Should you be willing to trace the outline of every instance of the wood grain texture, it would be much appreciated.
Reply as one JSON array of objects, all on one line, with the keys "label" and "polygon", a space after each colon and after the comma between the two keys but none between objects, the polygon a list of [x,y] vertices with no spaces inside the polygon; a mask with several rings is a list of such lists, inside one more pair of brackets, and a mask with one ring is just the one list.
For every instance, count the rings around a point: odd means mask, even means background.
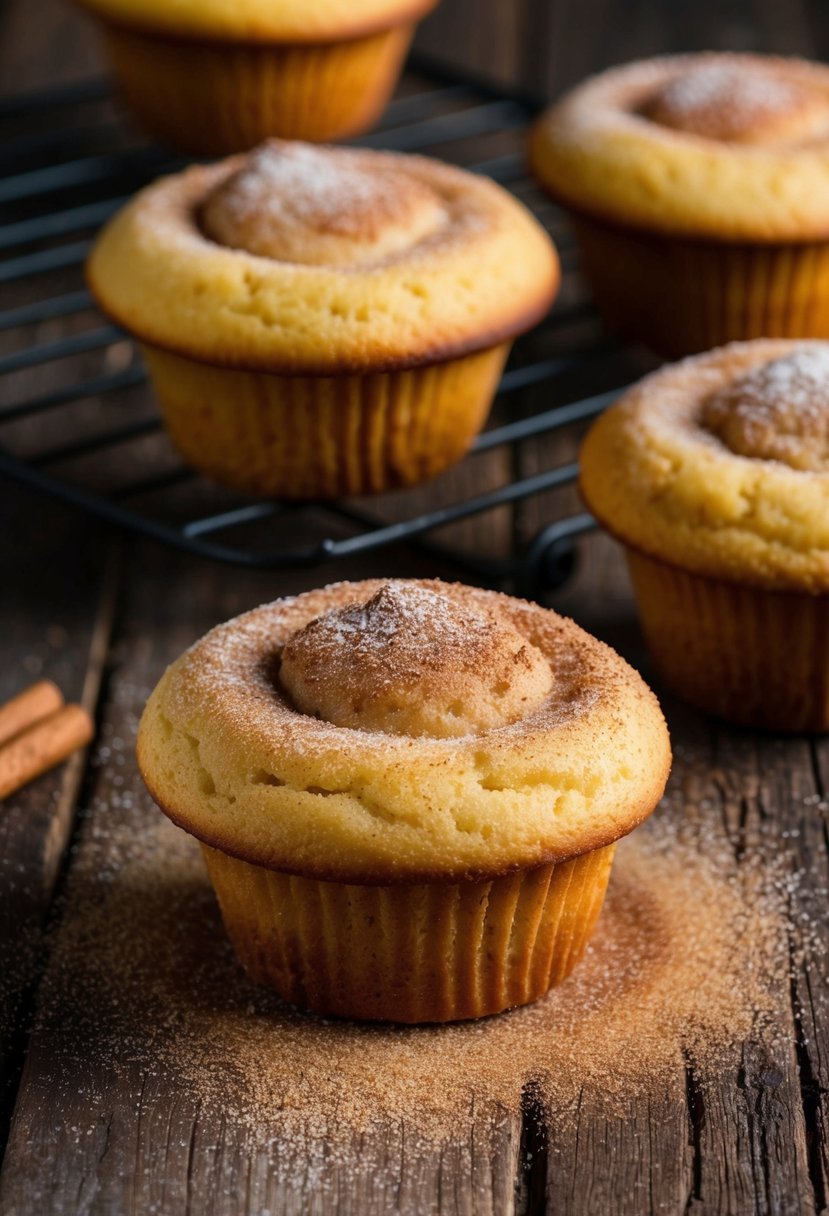
[{"label": "wood grain texture", "polygon": [[[5,700],[42,675],[55,681],[66,697],[79,701],[94,714],[105,665],[112,615],[113,594],[93,553],[97,534],[77,520],[31,496],[0,489],[0,609],[3,625],[0,635],[0,700]],[[44,929],[71,833],[85,766],[84,753],[78,753],[66,764],[0,803],[0,1087],[0,1137],[4,1140],[19,1069],[28,1006],[42,959]]]},{"label": "wood grain texture", "polygon": [[77,10],[59,0],[38,0],[36,15],[32,5],[12,0],[0,2],[0,94],[11,94],[84,78],[100,70],[100,53],[90,22],[79,17]]},{"label": "wood grain texture", "polygon": [[727,0],[721,3],[701,3],[690,0],[522,0],[516,4],[495,0],[476,4],[445,0],[421,26],[416,44],[434,56],[549,99],[589,74],[627,60],[672,52],[718,49],[771,51],[775,53],[825,56],[829,50],[829,24],[821,0]]},{"label": "wood grain texture", "polygon": [[[140,788],[130,747],[140,706],[164,665],[220,615],[237,612],[263,598],[263,576],[244,575],[222,591],[203,565],[143,547],[129,564],[123,623],[116,640],[110,697],[101,722],[100,744],[91,765],[86,797],[90,809],[83,821],[56,941],[56,956],[41,990],[40,1020],[31,1042],[0,1190],[2,1212],[87,1213],[170,1211],[226,1216],[240,1212],[351,1213],[438,1211],[466,1216],[509,1211],[514,1193],[520,1135],[520,1112],[481,1106],[470,1117],[468,1133],[444,1145],[423,1145],[415,1109],[409,1120],[378,1128],[354,1140],[335,1121],[322,1128],[309,1117],[307,1130],[281,1136],[277,1094],[272,1126],[260,1126],[254,1139],[246,1122],[202,1106],[197,1095],[176,1084],[159,1057],[157,1043],[141,1016],[142,991],[125,977],[122,996],[136,1011],[122,1057],[102,1050],[109,1013],[99,994],[90,1023],[79,1008],[90,1006],[82,968],[74,968],[71,985],[61,959],[61,942],[72,938],[88,909],[105,896],[95,890],[96,877],[120,870],[133,837],[147,817],[159,818]],[[222,936],[214,903],[204,889],[205,909],[192,924],[201,949]],[[90,940],[90,948],[134,956],[143,950],[141,916],[131,922],[135,936],[112,943]],[[212,1066],[227,1070],[230,1085],[235,1062],[231,1055]],[[187,999],[186,982],[175,1000]],[[108,991],[117,1006],[120,994]]]},{"label": "wood grain texture", "polygon": [[[801,1089],[802,1077],[796,1050],[786,950],[780,949],[784,961],[778,974],[767,977],[777,995],[774,1020],[755,1024],[752,1035],[734,1055],[733,1062],[715,1084],[691,1072],[687,1091],[694,1133],[695,1175],[693,1198],[697,1210],[764,1211],[796,1214],[822,1210],[822,1197],[817,1194],[811,1177]],[[790,874],[797,872],[796,858],[787,843],[797,831],[804,782],[809,783],[808,747],[799,741],[773,741],[758,735],[709,726],[690,711],[677,707],[678,720],[686,725],[679,737],[673,780],[681,784],[691,823],[696,825],[701,851],[733,853],[734,880],[740,884],[747,900],[758,898],[768,885],[787,892]],[[778,933],[796,937],[799,951],[826,917],[826,903],[817,922],[805,921],[790,904],[788,922],[781,920]],[[820,1010],[821,1036],[829,1032],[826,1006]]]},{"label": "wood grain texture", "polygon": [[[97,1056],[95,1035],[106,1028],[107,1010],[96,1004],[95,1033],[85,1039],[73,1021],[85,986],[69,993],[60,966],[61,941],[91,898],[90,875],[109,872],[137,825],[124,805],[123,790],[142,800],[131,756],[114,769],[103,751],[93,762],[88,789],[90,813],[84,820],[56,939],[55,962],[42,989],[41,1019],[31,1045],[4,1171],[0,1209],[6,1212],[244,1212],[449,1213],[506,1212],[809,1212],[821,1210],[825,1143],[811,1102],[820,1106],[827,1026],[825,998],[809,1004],[810,1042],[795,1033],[788,976],[778,976],[776,1015],[735,1051],[725,1071],[700,1072],[687,1059],[620,1115],[602,1114],[601,1094],[584,1090],[575,1121],[563,1116],[526,1077],[522,1101],[501,1110],[485,1100],[469,1116],[468,1133],[436,1148],[420,1139],[418,1112],[351,1141],[335,1123],[281,1136],[278,1119],[260,1144],[244,1122],[206,1108],[163,1067],[137,1013],[123,1057]],[[673,786],[700,852],[732,853],[735,878],[750,899],[753,884],[797,878],[785,892],[794,903],[788,925],[796,967],[814,985],[827,917],[825,847],[801,866],[801,830],[818,805],[821,754],[802,741],[774,741],[713,726],[665,697],[677,752]],[[262,596],[262,576],[241,576],[230,589],[217,571],[142,547],[131,561],[101,737],[104,748],[131,735],[145,693],[163,666],[215,618],[237,612]],[[586,614],[601,632],[602,602],[625,608],[606,630],[617,645],[634,642],[632,657],[642,661],[641,642],[627,627],[630,615],[623,568],[607,543],[596,538],[606,576],[580,591]],[[213,910],[195,940],[194,970],[199,952],[214,950],[219,931]],[[135,939],[120,942],[126,956],[142,949],[139,922]],[[140,995],[125,981],[121,998],[140,1003]],[[233,1071],[232,1057],[210,1067]],[[155,814],[143,797],[141,816]]]},{"label": "wood grain texture", "polygon": [[[727,730],[664,697],[676,749],[671,795],[700,857],[725,857],[730,880],[748,902],[772,887],[785,912],[777,923],[785,965],[763,977],[774,994],[773,1011],[714,1069],[685,1054],[616,1113],[607,1113],[598,1087],[583,1086],[573,1115],[559,1107],[541,1072],[517,1070],[508,1099],[497,1101],[481,1086],[444,1139],[425,1139],[417,1099],[402,1114],[355,1135],[344,1120],[283,1122],[278,1103],[295,1100],[298,1078],[284,1070],[261,1127],[216,1104],[215,1092],[235,1090],[238,1060],[213,1049],[202,1060],[213,1102],[198,1097],[199,1039],[174,1051],[143,1012],[150,985],[136,984],[135,958],[151,966],[152,920],[183,893],[163,886],[143,912],[120,873],[137,834],[155,831],[156,816],[138,782],[130,747],[143,699],[166,663],[209,626],[263,600],[339,577],[458,573],[432,557],[395,550],[365,561],[292,576],[247,573],[191,561],[150,546],[108,541],[87,522],[8,486],[0,493],[0,698],[43,673],[99,712],[101,735],[88,769],[80,759],[22,792],[0,813],[0,1060],[9,1104],[25,1061],[0,1181],[0,1210],[7,1216],[134,1213],[287,1214],[523,1216],[663,1213],[790,1214],[826,1212],[829,1200],[829,1037],[827,939],[829,920],[829,742],[779,739]],[[475,4],[446,0],[419,34],[422,47],[549,94],[609,62],[662,50],[711,46],[829,52],[829,26],[820,0],[689,3],[601,0]],[[4,91],[88,74],[100,64],[87,26],[56,0],[44,0],[35,23],[25,0],[8,0],[0,10],[0,74]],[[194,1015],[195,977],[208,967],[215,1001],[260,1000],[233,965],[209,891],[198,881],[156,969],[182,967],[168,1011],[173,1039]],[[626,653],[662,691],[642,646],[623,562],[612,543],[596,535],[583,545],[577,575],[551,602]],[[502,555],[512,535],[524,543],[574,499],[570,492],[539,496],[516,512],[463,525],[462,544]],[[578,436],[570,432],[555,440],[524,445],[511,471],[498,459],[460,470],[445,493],[493,484],[509,472],[532,473],[573,456]],[[104,939],[89,942],[90,958],[106,944],[109,984],[100,990],[100,968],[66,969],[83,927],[96,922]],[[593,368],[610,385],[643,369],[638,353]],[[507,409],[533,411],[554,403],[537,393]],[[88,918],[102,902],[114,912],[110,928]],[[564,400],[578,385],[564,377],[556,389]],[[113,1051],[112,1030],[131,1027]],[[40,340],[67,331],[54,322]],[[47,388],[56,369],[39,372]]]}]

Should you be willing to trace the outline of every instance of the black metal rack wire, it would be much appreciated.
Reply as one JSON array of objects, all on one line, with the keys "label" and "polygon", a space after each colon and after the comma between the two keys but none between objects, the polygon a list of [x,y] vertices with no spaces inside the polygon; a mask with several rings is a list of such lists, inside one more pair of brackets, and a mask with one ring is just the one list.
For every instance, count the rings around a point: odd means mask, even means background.
[{"label": "black metal rack wire", "polygon": [[[558,243],[565,271],[564,301],[534,335],[519,341],[500,385],[491,427],[479,437],[466,461],[499,450],[510,473],[499,485],[479,487],[467,476],[462,494],[447,502],[421,495],[411,510],[387,512],[371,500],[303,505],[243,500],[209,484],[177,460],[165,440],[139,358],[125,334],[99,317],[83,284],[82,267],[96,230],[139,186],[182,163],[165,151],[133,138],[111,102],[106,82],[94,81],[0,101],[0,472],[117,525],[206,557],[243,565],[272,568],[310,566],[404,542],[430,547],[483,580],[511,582],[530,596],[560,582],[570,563],[572,540],[592,527],[591,517],[577,510],[556,514],[499,556],[439,544],[434,535],[446,526],[574,483],[577,470],[571,458],[522,476],[515,452],[597,414],[617,395],[617,387],[597,391],[596,367],[612,353],[575,288],[573,254],[562,218],[535,196],[537,207]],[[414,61],[406,92],[392,103],[379,129],[357,142],[365,146],[437,154],[492,177],[521,196],[533,195],[518,141],[538,107],[531,98],[502,95],[479,82],[447,76],[432,65]],[[198,484],[198,508],[192,515],[170,508],[170,493]],[[135,472],[111,485],[101,484],[101,474],[116,468]],[[44,337],[56,321],[73,332]],[[474,160],[475,147],[484,143],[486,155]],[[589,392],[573,392],[574,376]],[[253,540],[243,525],[259,524]]]}]

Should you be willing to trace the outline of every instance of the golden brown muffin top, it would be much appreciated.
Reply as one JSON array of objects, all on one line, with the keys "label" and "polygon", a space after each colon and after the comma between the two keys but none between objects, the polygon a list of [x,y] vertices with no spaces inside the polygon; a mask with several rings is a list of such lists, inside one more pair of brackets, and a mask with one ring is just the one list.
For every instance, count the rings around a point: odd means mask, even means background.
[{"label": "golden brown muffin top", "polygon": [[437,0],[79,0],[85,7],[110,21],[150,33],[156,32],[186,37],[254,43],[259,42],[311,43],[356,37],[415,21],[435,7]]},{"label": "golden brown muffin top", "polygon": [[405,171],[405,165],[389,160],[378,163],[372,153],[272,140],[247,156],[242,166],[209,192],[199,215],[204,233],[219,245],[284,262],[323,266],[363,266],[382,262],[439,232],[451,219],[438,191]]},{"label": "golden brown muffin top", "polygon": [[760,364],[710,396],[703,405],[701,420],[703,425],[737,455],[781,462],[794,469],[829,474],[829,344],[812,347],[802,347],[769,362]]},{"label": "golden brown muffin top", "polygon": [[800,60],[748,54],[708,53],[647,60],[612,69],[579,85],[541,117],[533,136],[533,165],[542,181],[564,203],[611,221],[658,232],[715,239],[763,241],[823,239],[829,232],[829,68]]},{"label": "golden brown muffin top", "polygon": [[180,825],[214,847],[261,865],[323,878],[379,883],[502,873],[568,857],[608,843],[627,833],[652,811],[664,788],[669,762],[667,730],[655,699],[637,674],[609,649],[554,612],[493,592],[434,582],[372,580],[334,586],[262,607],[212,631],[168,670],[150,699],[139,732],[139,759],[143,776],[158,804]]},{"label": "golden brown muffin top", "polygon": [[391,370],[452,358],[503,342],[537,322],[549,308],[558,285],[559,265],[550,239],[523,206],[490,180],[426,158],[273,140],[250,153],[163,179],[142,192],[107,225],[92,251],[87,269],[90,285],[103,308],[140,339],[182,355],[216,365],[289,374],[331,374]]},{"label": "golden brown muffin top", "polygon": [[829,590],[829,343],[759,340],[727,346],[661,369],[633,388],[591,427],[581,453],[581,486],[590,507],[611,533],[651,555],[703,574],[771,589],[823,593]]},{"label": "golden brown muffin top", "polygon": [[552,689],[552,672],[541,651],[496,613],[464,605],[436,591],[414,585],[390,582],[384,585],[366,602],[335,608],[310,622],[287,641],[281,658],[280,681],[300,711],[341,726],[413,737],[447,738],[475,734],[516,721],[539,708]]},{"label": "golden brown muffin top", "polygon": [[824,91],[815,89],[789,71],[788,66],[773,60],[767,61],[758,56],[725,55],[694,60],[663,83],[643,101],[639,112],[653,123],[705,139],[748,144],[791,144],[829,135],[829,99]]}]

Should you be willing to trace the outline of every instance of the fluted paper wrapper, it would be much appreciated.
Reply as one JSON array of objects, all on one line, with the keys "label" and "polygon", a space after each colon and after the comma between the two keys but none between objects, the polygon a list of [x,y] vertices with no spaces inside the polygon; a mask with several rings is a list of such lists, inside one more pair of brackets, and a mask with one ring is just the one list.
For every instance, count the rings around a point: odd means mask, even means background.
[{"label": "fluted paper wrapper", "polygon": [[439,364],[387,373],[331,376],[282,376],[213,367],[153,348],[143,347],[171,440],[188,463],[216,481],[247,493],[295,499],[312,499],[383,492],[429,479],[461,458],[485,421],[509,347],[508,343]]},{"label": "fluted paper wrapper", "polygon": [[196,40],[141,32],[104,22],[105,41],[121,93],[143,127],[171,145],[190,154],[214,156],[245,150],[272,136],[324,142],[358,134],[374,126],[393,90],[415,26],[408,25],[341,42],[303,45]]},{"label": "fluted paper wrapper", "polygon": [[667,358],[676,358],[732,342],[764,337],[799,338],[829,338],[829,242],[758,244],[689,240],[645,233],[578,215],[572,217],[583,267],[599,311],[607,327],[625,337],[642,341]]},{"label": "fluted paper wrapper", "polygon": [[627,557],[645,636],[655,661],[666,682],[681,697],[697,707],[732,722],[782,732],[821,732],[829,730],[829,596],[770,591],[702,576],[628,549]]},{"label": "fluted paper wrapper", "polygon": [[615,848],[615,843],[559,864],[551,864],[489,880],[376,886],[329,882],[288,875],[241,861],[206,846],[202,848],[230,938],[241,961],[255,981],[274,987],[289,1003],[323,1014],[406,1023],[441,1022],[485,1016],[533,1001],[567,977],[583,954],[598,919],[607,886]]}]

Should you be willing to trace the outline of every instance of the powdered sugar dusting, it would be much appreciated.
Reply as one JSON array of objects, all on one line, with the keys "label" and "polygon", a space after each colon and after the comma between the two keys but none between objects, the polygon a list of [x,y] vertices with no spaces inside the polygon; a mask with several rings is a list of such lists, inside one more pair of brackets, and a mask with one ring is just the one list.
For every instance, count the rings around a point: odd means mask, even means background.
[{"label": "powdered sugar dusting", "polygon": [[253,210],[289,218],[300,218],[324,223],[329,228],[347,225],[349,211],[376,205],[378,194],[389,194],[390,183],[367,171],[362,163],[334,150],[301,143],[269,143],[252,153],[246,168],[234,178],[233,201],[240,212]]},{"label": "powdered sugar dusting", "polygon": [[290,639],[283,652],[280,679],[300,710],[339,725],[414,737],[455,738],[503,726],[536,711],[552,689],[551,667],[542,653],[491,607],[485,612],[447,595],[413,583],[389,581],[366,601],[332,610],[313,621]]},{"label": "powdered sugar dusting", "polygon": [[493,627],[491,618],[454,602],[445,595],[398,581],[389,581],[370,600],[328,614],[316,623],[315,634],[318,645],[325,648],[349,647],[357,659],[361,651],[402,651],[412,659],[432,654],[447,662],[455,655],[461,656],[479,640],[489,635]]},{"label": "powdered sugar dusting", "polygon": [[829,468],[829,347],[829,343],[809,345],[785,356],[760,365],[710,398],[703,411],[703,424],[712,431],[734,452],[741,455],[777,460],[804,471],[823,471]]},{"label": "powdered sugar dusting", "polygon": [[771,65],[759,58],[743,59],[726,55],[700,60],[667,81],[645,107],[645,113],[656,122],[686,132],[716,139],[746,142],[801,140],[825,130],[829,122],[829,106],[825,97],[799,79],[787,75],[779,65]]},{"label": "powdered sugar dusting", "polygon": [[797,88],[778,74],[755,65],[749,66],[728,60],[702,63],[674,78],[664,89],[662,95],[664,102],[676,112],[687,116],[711,108],[728,108],[749,115],[765,114],[785,111],[797,101],[799,96]]},{"label": "powdered sugar dusting", "polygon": [[782,400],[800,412],[825,414],[829,395],[829,343],[804,347],[790,354],[760,366],[739,381],[739,387],[759,406],[773,406]]},{"label": "powdered sugar dusting", "polygon": [[368,262],[408,248],[444,227],[448,216],[442,195],[400,157],[359,149],[344,149],[271,141],[250,154],[240,169],[222,182],[207,199],[202,209],[202,224],[209,237],[230,248],[241,248],[257,255],[308,264],[332,265]]},{"label": "powdered sugar dusting", "polygon": [[[493,633],[492,602],[504,598],[468,586],[381,581],[336,584],[295,598],[277,601],[217,627],[191,648],[167,694],[170,715],[182,723],[193,717],[194,710],[215,715],[225,731],[239,731],[261,740],[269,750],[286,748],[298,756],[345,742],[334,723],[298,712],[277,676],[285,646],[310,623],[334,609],[346,608],[345,619],[316,625],[329,643],[329,655],[358,643],[364,661],[379,660],[400,674],[439,662],[444,673],[447,661],[475,670],[469,654],[489,651]],[[633,676],[619,661],[611,675],[605,649],[573,625],[536,606],[508,601],[533,647],[541,651],[556,674],[556,695],[547,700],[539,713],[529,713],[491,737],[492,747],[509,744],[509,734],[543,734],[588,713],[600,695],[612,701]],[[359,740],[361,754],[376,750],[387,757],[390,748],[406,746],[406,740],[376,729],[362,729]],[[381,592],[380,606],[370,612],[371,628],[363,627],[366,600]],[[460,744],[462,737],[431,740],[436,744]],[[447,595],[454,601],[451,607],[436,602]],[[407,617],[411,631],[403,628]],[[475,743],[473,731],[467,741]]]}]

